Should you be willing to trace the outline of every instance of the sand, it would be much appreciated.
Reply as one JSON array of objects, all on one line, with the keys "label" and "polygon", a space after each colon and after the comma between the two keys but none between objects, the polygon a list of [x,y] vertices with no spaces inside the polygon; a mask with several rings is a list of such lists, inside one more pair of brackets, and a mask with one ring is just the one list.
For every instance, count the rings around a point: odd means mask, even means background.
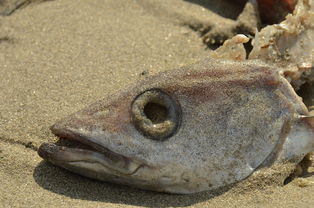
[{"label": "sand", "polygon": [[[150,0],[58,0],[32,4],[17,10],[9,16],[0,16],[0,179],[0,207],[138,207],[178,207],[182,206],[201,207],[314,207],[314,175],[294,181],[285,186],[271,185],[261,188],[249,188],[243,191],[233,190],[216,195],[206,192],[190,195],[173,195],[144,191],[124,186],[101,182],[82,177],[42,161],[35,150],[44,142],[54,142],[58,139],[50,132],[49,127],[57,120],[76,111],[97,100],[107,97],[152,74],[190,64],[208,56],[210,52],[200,36],[199,25],[214,21],[221,8],[209,12],[203,1],[193,1],[171,0],[166,1]],[[235,7],[233,14],[240,9]]]}]

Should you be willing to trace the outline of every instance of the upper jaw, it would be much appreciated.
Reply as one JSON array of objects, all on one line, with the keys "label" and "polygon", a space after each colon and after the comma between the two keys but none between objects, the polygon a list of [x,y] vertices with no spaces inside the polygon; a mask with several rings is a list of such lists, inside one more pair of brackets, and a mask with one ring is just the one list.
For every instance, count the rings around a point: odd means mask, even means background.
[{"label": "upper jaw", "polygon": [[68,126],[63,126],[62,123],[57,123],[51,127],[51,131],[56,135],[61,138],[68,140],[77,142],[88,147],[86,148],[68,147],[45,143],[40,146],[38,150],[38,154],[44,159],[53,163],[64,167],[69,166],[81,165],[84,163],[88,164],[95,163],[99,164],[104,167],[105,172],[111,174],[120,175],[118,174],[127,175],[131,175],[135,173],[143,164],[131,158],[124,156],[113,151],[102,145],[101,143],[94,139],[82,134],[78,129],[72,128]]}]

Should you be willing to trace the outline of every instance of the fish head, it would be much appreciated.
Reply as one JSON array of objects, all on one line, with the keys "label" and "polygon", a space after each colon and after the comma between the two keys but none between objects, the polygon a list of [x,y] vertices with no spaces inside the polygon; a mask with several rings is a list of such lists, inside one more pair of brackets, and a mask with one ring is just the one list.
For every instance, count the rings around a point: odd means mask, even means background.
[{"label": "fish head", "polygon": [[43,144],[39,149],[39,155],[50,162],[82,175],[96,179],[138,187],[144,189],[174,193],[190,193],[220,188],[232,184],[245,178],[260,167],[274,162],[283,146],[297,115],[307,113],[306,107],[295,93],[290,85],[275,69],[253,61],[236,62],[232,61],[212,60],[208,59],[190,66],[161,73],[139,83],[112,97],[97,102],[80,111],[61,120],[51,127],[52,132],[59,137],[83,144],[87,147],[72,147],[58,146],[54,144]]}]

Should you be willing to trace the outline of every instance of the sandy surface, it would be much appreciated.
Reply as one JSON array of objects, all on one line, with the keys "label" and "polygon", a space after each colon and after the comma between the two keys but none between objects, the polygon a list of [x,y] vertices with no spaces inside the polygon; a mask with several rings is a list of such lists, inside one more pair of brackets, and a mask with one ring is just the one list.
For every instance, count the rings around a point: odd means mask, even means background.
[{"label": "sandy surface", "polygon": [[12,15],[0,18],[0,175],[0,207],[129,207],[133,206],[156,207],[178,206],[207,207],[314,207],[314,176],[310,176],[305,179],[299,179],[285,186],[270,185],[261,189],[233,190],[214,196],[207,192],[190,195],[173,195],[150,192],[88,179],[51,165],[45,162],[37,155],[36,150],[42,142],[53,142],[58,140],[49,130],[49,126],[59,119],[82,108],[88,104],[110,95],[147,76],[164,70],[168,70],[189,64],[208,56],[209,51],[203,43],[196,26],[202,22],[211,21],[209,16],[218,14],[221,8],[217,8],[213,14],[196,1],[170,0],[166,2],[155,0],[58,0],[32,4],[16,11]]}]

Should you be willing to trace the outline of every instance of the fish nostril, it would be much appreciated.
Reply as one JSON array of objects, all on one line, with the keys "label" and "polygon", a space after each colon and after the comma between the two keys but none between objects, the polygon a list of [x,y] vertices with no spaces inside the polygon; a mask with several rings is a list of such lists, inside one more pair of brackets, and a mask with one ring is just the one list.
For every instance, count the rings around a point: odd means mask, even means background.
[{"label": "fish nostril", "polygon": [[146,117],[151,120],[153,124],[157,124],[166,121],[166,120],[168,116],[168,108],[163,105],[157,103],[149,102],[144,106],[144,110],[143,110]]}]

